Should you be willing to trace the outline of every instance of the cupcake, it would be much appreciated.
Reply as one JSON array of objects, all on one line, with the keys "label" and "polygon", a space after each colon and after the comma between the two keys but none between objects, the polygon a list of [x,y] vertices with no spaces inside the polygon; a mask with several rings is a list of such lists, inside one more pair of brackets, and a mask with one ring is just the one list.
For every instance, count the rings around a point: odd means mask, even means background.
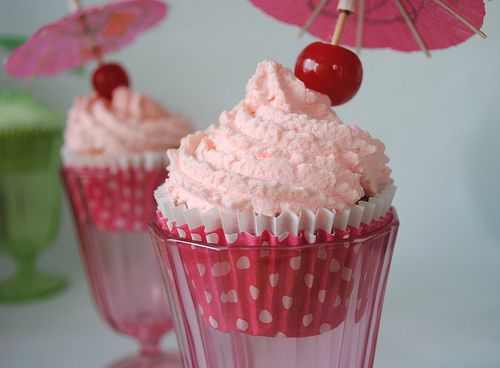
[{"label": "cupcake", "polygon": [[[192,130],[190,122],[181,116],[170,112],[150,97],[131,90],[127,87],[122,86],[114,89],[110,100],[93,94],[76,98],[69,112],[68,122],[64,137],[62,156],[69,190],[73,193],[72,198],[76,199],[75,208],[78,219],[87,211],[98,228],[111,231],[144,231],[155,212],[155,206],[152,194],[157,185],[165,180],[167,174],[165,167],[168,161],[165,152],[169,148],[177,147],[181,138]],[[81,178],[78,185],[75,180],[75,175]],[[81,198],[86,203],[78,203]]]},{"label": "cupcake", "polygon": [[[303,337],[317,335],[336,328],[345,320],[353,302],[358,320],[363,317],[372,287],[374,264],[367,260],[368,247],[362,252],[354,240],[375,232],[395,220],[391,205],[395,191],[383,143],[355,125],[343,124],[332,110],[327,96],[309,89],[289,70],[276,62],[262,61],[247,85],[245,98],[230,111],[222,112],[218,123],[183,138],[179,148],[167,150],[169,178],[156,190],[159,224],[165,234],[172,239],[183,239],[193,245],[189,247],[178,246],[184,269],[190,280],[189,287],[200,315],[206,324],[222,332],[242,332],[249,335],[275,337]],[[337,246],[343,240],[347,246]],[[274,249],[286,250],[278,254]]]},{"label": "cupcake", "polygon": [[[0,91],[0,170],[14,171],[47,166],[51,162],[55,162],[53,152],[58,150],[61,139],[61,135],[63,127],[61,114],[50,108],[37,100],[29,93],[17,91]],[[38,150],[44,145],[47,149]]]}]

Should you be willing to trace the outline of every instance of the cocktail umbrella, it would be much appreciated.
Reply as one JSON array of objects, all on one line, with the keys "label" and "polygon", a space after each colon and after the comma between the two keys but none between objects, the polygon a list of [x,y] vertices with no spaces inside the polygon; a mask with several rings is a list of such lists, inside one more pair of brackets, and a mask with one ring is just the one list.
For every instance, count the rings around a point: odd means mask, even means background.
[{"label": "cocktail umbrella", "polygon": [[[420,50],[429,55],[429,50],[446,48],[463,42],[476,33],[485,39],[486,35],[480,30],[485,14],[484,0],[334,0],[250,0],[253,4],[268,14],[284,22],[297,25],[314,35],[326,41],[333,40],[334,44],[338,43],[343,30],[342,44],[358,48],[389,48],[406,52]],[[334,30],[337,23],[336,32]]]},{"label": "cocktail umbrella", "polygon": [[120,48],[133,41],[138,35],[152,27],[165,17],[167,9],[166,4],[159,0],[124,0],[87,8],[81,8],[78,1],[75,1],[77,8],[75,12],[54,23],[43,26],[26,42],[14,51],[8,59],[5,68],[7,73],[12,77],[28,78],[36,76],[51,76],[69,69],[73,69],[93,60],[101,61],[103,56]]}]

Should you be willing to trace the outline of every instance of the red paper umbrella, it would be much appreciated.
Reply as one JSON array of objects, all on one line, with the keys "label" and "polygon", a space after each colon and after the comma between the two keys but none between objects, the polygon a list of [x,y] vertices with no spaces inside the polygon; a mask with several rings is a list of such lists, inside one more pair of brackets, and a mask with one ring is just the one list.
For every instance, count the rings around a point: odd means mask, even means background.
[{"label": "red paper umbrella", "polygon": [[100,61],[103,55],[121,48],[134,40],[138,35],[157,24],[166,14],[167,8],[165,3],[159,0],[125,0],[121,1],[115,1],[109,4],[82,9],[78,8],[76,12],[56,22],[42,27],[25,43],[13,52],[7,61],[5,69],[9,75],[17,77],[51,76],[66,70],[76,68],[94,59]]},{"label": "red paper umbrella", "polygon": [[303,30],[334,44],[338,43],[342,34],[342,44],[359,48],[390,48],[407,52],[421,50],[429,55],[429,50],[446,48],[463,42],[475,34],[486,37],[480,29],[485,15],[484,0],[319,0],[250,0],[253,4],[268,14],[284,22],[300,26]]}]

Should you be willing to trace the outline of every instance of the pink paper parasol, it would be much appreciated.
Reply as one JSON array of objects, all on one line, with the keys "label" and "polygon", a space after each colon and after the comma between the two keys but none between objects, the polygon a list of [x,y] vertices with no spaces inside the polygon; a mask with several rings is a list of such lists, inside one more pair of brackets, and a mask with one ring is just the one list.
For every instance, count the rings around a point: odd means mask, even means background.
[{"label": "pink paper parasol", "polygon": [[13,52],[6,63],[5,69],[8,74],[15,77],[27,78],[37,76],[51,76],[69,69],[74,69],[92,60],[101,60],[102,56],[118,49],[133,41],[138,35],[152,27],[165,17],[167,9],[166,3],[159,0],[122,0],[99,6],[82,9],[78,8],[76,12],[54,23],[43,26],[24,44]]},{"label": "pink paper parasol", "polygon": [[[250,0],[253,4],[268,14],[284,22],[300,26],[304,30],[328,42],[333,39],[333,44],[337,44],[343,31],[342,43],[358,48],[390,48],[406,52],[420,50],[429,55],[429,50],[446,48],[463,42],[475,34],[486,37],[480,29],[485,15],[484,0],[326,0]],[[352,15],[346,20],[348,14]]]}]

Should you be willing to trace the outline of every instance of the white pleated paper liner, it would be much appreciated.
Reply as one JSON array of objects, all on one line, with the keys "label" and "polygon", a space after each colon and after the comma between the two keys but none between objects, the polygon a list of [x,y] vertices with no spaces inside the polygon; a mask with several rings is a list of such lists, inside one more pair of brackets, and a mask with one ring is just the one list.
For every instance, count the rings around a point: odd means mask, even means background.
[{"label": "white pleated paper liner", "polygon": [[[163,231],[176,237],[224,246],[217,249],[193,246],[180,246],[179,250],[185,270],[191,282],[189,286],[201,317],[209,326],[223,332],[239,332],[257,336],[280,337],[302,337],[318,335],[341,326],[352,309],[358,321],[367,312],[376,282],[377,265],[363,260],[363,255],[380,245],[381,239],[367,240],[363,243],[351,242],[349,238],[367,234],[388,224],[392,219],[391,203],[396,189],[392,186],[387,188],[379,195],[366,202],[362,201],[341,216],[325,209],[315,212],[305,211],[301,214],[287,214],[275,217],[257,215],[246,213],[222,213],[215,209],[208,211],[188,210],[183,206],[173,207],[165,198],[164,188],[160,188],[155,194],[161,209],[157,214]],[[299,247],[310,243],[318,243],[316,247]],[[339,243],[332,240],[348,239]]]},{"label": "white pleated paper liner", "polygon": [[345,239],[352,235],[358,235],[369,232],[390,221],[392,201],[397,187],[393,185],[386,186],[383,191],[366,201],[361,201],[341,213],[322,208],[314,212],[305,209],[299,213],[285,212],[277,216],[271,216],[259,215],[252,212],[222,211],[216,208],[205,211],[197,209],[189,209],[184,205],[175,206],[170,200],[163,184],[154,192],[157,203],[161,222],[166,224],[169,231],[175,230],[181,238],[221,245],[242,244],[256,244],[255,238],[267,241],[272,245],[278,245],[284,243],[291,245],[298,245],[306,243],[313,244],[319,241],[330,241],[336,239]]},{"label": "white pleated paper liner", "polygon": [[148,224],[155,215],[156,205],[153,194],[154,190],[166,179],[167,174],[166,167],[168,163],[165,152],[148,152],[141,154],[125,155],[121,157],[94,157],[70,154],[64,148],[62,152],[63,162],[63,173],[76,216],[79,221],[91,221],[101,230],[115,232],[148,231]]},{"label": "white pleated paper liner", "polygon": [[64,145],[61,151],[61,155],[64,165],[82,168],[84,167],[95,168],[124,169],[133,167],[134,168],[142,168],[148,170],[161,167],[165,169],[168,164],[168,159],[166,154],[166,150],[158,151],[147,151],[140,153],[134,153],[119,155],[89,155],[77,154],[70,152]]}]

